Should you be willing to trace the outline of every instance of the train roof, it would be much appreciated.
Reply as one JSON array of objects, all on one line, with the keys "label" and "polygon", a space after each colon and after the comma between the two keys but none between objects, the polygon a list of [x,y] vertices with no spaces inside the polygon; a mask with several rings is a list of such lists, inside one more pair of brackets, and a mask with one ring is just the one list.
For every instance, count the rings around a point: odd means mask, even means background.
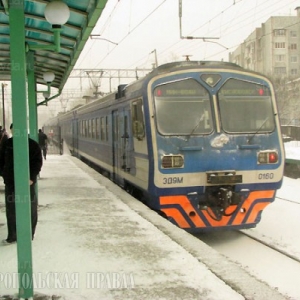
[{"label": "train roof", "polygon": [[[161,74],[178,71],[179,70],[198,68],[200,67],[207,68],[207,67],[212,68],[222,68],[226,69],[227,68],[233,70],[233,69],[240,70],[244,70],[244,68],[234,63],[221,61],[177,61],[179,62],[174,62],[168,63],[161,65],[154,69],[144,77],[136,81],[130,83],[126,86],[126,90],[130,89],[130,87],[132,87],[136,88],[136,86],[148,81],[149,80],[153,77]],[[251,71],[247,70],[248,72]]]},{"label": "train roof", "polygon": [[227,68],[232,70],[234,69],[239,70],[243,70],[243,68],[235,63],[219,61],[180,61],[168,63],[161,65],[154,69],[144,77],[138,80],[132,82],[122,87],[124,90],[128,91],[132,90],[136,90],[140,85],[141,88],[143,84],[148,82],[152,78],[158,75],[171,72],[175,72],[179,70],[198,68],[200,67],[207,68],[205,67],[214,68]]},{"label": "train roof", "polygon": [[61,117],[75,111],[84,111],[92,109],[95,106],[102,102],[104,105],[108,105],[114,102],[114,100],[120,99],[128,92],[136,91],[142,88],[144,84],[148,82],[152,78],[158,75],[166,73],[173,72],[180,70],[197,68],[201,67],[206,68],[221,68],[235,70],[244,70],[248,72],[257,73],[250,70],[246,70],[242,67],[234,63],[221,61],[180,61],[168,63],[161,65],[154,69],[144,77],[134,81],[128,84],[122,84],[118,86],[118,90],[102,98],[100,98],[95,101],[73,109],[60,116]]},{"label": "train roof", "polygon": [[206,68],[204,67],[217,68],[222,68],[239,69],[239,70],[243,69],[242,67],[234,63],[221,61],[178,61],[180,62],[175,62],[164,64],[160,66],[159,66],[146,76],[150,76],[150,75],[154,76],[157,74],[174,71],[182,69],[191,68],[197,68],[201,67]]}]

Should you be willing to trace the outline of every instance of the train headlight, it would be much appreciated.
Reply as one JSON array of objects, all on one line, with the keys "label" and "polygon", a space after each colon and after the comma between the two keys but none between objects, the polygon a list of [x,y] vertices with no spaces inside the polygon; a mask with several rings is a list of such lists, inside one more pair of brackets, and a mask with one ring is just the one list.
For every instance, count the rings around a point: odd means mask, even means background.
[{"label": "train headlight", "polygon": [[182,168],[184,165],[184,157],[181,155],[166,155],[161,158],[162,168]]},{"label": "train headlight", "polygon": [[261,164],[273,164],[278,162],[279,156],[278,158],[278,153],[275,151],[263,151],[258,153],[258,163]]}]

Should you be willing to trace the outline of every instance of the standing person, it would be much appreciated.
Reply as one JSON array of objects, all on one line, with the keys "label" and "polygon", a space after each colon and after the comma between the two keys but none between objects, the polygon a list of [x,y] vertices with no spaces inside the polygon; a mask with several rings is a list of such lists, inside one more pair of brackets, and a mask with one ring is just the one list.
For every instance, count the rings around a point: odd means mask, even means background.
[{"label": "standing person", "polygon": [[3,128],[0,134],[0,150],[1,148],[4,143],[8,138],[8,135],[5,128]]},{"label": "standing person", "polygon": [[38,137],[39,143],[39,145],[42,151],[44,159],[46,160],[47,148],[48,137],[47,136],[41,129],[39,129]]},{"label": "standing person", "polygon": [[0,145],[1,143],[2,135],[4,131],[3,127],[0,125]]},{"label": "standing person", "polygon": [[[5,141],[0,151],[0,173],[3,177],[5,186],[5,195],[6,213],[8,233],[7,239],[2,242],[8,245],[17,241],[16,223],[15,198],[14,166],[13,143],[13,136]],[[31,209],[32,240],[34,236],[38,218],[37,207],[37,197],[35,191],[35,185],[37,180],[37,176],[42,168],[43,161],[40,148],[37,142],[29,138],[28,142],[29,154],[30,187]],[[11,124],[10,128],[13,133],[13,124]]]}]

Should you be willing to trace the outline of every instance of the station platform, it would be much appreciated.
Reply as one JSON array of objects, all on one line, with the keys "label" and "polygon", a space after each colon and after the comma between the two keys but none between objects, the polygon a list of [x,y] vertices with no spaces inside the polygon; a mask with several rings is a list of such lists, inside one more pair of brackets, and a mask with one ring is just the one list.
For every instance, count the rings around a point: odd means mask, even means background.
[{"label": "station platform", "polygon": [[[100,300],[113,299],[144,299],[151,300],[162,299],[166,300],[181,299],[221,300],[250,299],[258,300],[273,299],[287,299],[279,292],[258,280],[192,235],[170,223],[132,197],[123,190],[79,160],[69,155],[49,155],[44,163],[38,183],[39,207],[39,219],[33,244],[33,261],[34,299],[63,299],[67,300],[86,299]],[[17,245],[0,245],[0,300],[18,299],[17,264]],[[0,239],[6,239],[6,226],[4,200],[4,184],[0,182]]]}]

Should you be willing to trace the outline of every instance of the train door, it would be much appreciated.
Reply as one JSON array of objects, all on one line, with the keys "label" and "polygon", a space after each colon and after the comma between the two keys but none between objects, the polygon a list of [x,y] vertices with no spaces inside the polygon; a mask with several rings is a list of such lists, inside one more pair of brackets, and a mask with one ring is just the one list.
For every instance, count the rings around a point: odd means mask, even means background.
[{"label": "train door", "polygon": [[77,119],[73,119],[72,122],[72,151],[71,151],[74,156],[78,156],[78,121]]},{"label": "train door", "polygon": [[129,139],[129,130],[128,126],[129,122],[129,115],[128,117],[129,112],[124,110],[117,111],[113,111],[113,180],[119,184],[123,186],[123,179],[121,175],[121,171],[129,172],[130,168]]},{"label": "train door", "polygon": [[130,134],[129,129],[129,111],[124,110],[121,117],[120,124],[121,145],[121,158],[122,162],[121,163],[121,167],[123,171],[128,172],[130,171],[131,164],[130,163],[130,154],[131,156],[130,149],[130,140],[129,138]]}]

